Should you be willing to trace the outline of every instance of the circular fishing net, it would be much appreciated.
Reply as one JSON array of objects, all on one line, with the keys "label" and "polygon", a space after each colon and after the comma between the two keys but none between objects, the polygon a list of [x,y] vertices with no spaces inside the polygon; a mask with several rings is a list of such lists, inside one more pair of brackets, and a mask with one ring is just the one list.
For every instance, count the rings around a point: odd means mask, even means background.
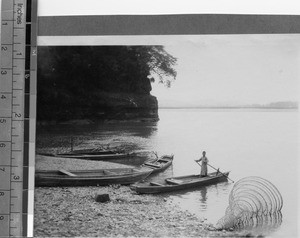
[{"label": "circular fishing net", "polygon": [[276,187],[271,182],[259,177],[247,177],[238,181],[234,186],[229,196],[229,205],[226,210],[225,216],[218,221],[216,227],[218,229],[227,229],[232,228],[237,229],[241,229],[257,227],[268,227],[273,228],[278,227],[281,223],[282,218],[281,211],[283,204],[282,196]]}]

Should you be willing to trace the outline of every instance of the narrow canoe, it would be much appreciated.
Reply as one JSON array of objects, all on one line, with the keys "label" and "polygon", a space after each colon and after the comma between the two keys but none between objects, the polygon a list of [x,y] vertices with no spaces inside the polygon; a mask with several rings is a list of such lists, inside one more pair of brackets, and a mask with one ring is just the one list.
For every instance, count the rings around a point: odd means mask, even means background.
[{"label": "narrow canoe", "polygon": [[138,193],[145,194],[149,193],[148,194],[168,192],[185,189],[194,188],[205,186],[221,182],[223,182],[227,181],[227,178],[229,174],[229,172],[222,173],[212,172],[214,173],[209,173],[207,177],[202,177],[199,175],[192,175],[176,177],[169,178],[165,179],[164,183],[151,182],[147,184],[140,184],[132,185],[130,188]]},{"label": "narrow canoe", "polygon": [[35,172],[35,187],[44,186],[48,187],[55,186],[59,187],[60,186],[104,186],[112,184],[119,184],[126,185],[134,183],[144,179],[151,174],[152,170],[147,168],[120,168],[116,169],[89,170],[66,171],[62,169],[60,170],[41,170]]},{"label": "narrow canoe", "polygon": [[146,167],[152,169],[152,174],[154,174],[162,171],[166,169],[171,165],[173,161],[174,155],[165,155],[159,158],[154,161],[150,162],[147,162],[142,165],[142,167]]},{"label": "narrow canoe", "polygon": [[60,157],[73,158],[79,159],[96,160],[107,160],[124,158],[129,156],[129,154],[123,153],[119,153],[112,151],[83,151],[81,152],[74,152],[58,154],[56,156]]}]

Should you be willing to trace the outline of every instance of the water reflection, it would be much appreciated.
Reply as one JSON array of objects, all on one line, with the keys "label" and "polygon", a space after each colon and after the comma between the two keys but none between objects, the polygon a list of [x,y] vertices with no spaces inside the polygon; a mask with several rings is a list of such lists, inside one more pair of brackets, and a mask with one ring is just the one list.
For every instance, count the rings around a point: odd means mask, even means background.
[{"label": "water reflection", "polygon": [[[231,184],[227,182],[222,182],[224,183],[220,183],[199,188],[195,188],[178,191],[170,193],[161,194],[161,196],[170,198],[173,204],[179,205],[183,210],[187,210],[200,218],[206,218],[210,222],[215,223],[218,216],[218,214],[222,215],[222,209],[224,212],[224,206],[222,206],[224,199],[228,199],[228,194],[230,190]],[[216,196],[216,191],[219,190],[220,194],[219,196]],[[206,213],[209,209],[210,213]]]},{"label": "water reflection", "polygon": [[[275,183],[285,197],[285,206],[283,207],[284,221],[280,229],[281,234],[297,234],[297,208],[295,211],[295,205],[299,199],[295,194],[293,189],[286,185],[288,181],[296,181],[297,175],[297,166],[291,166],[289,172],[284,174],[284,180],[276,171],[282,171],[282,158],[289,158],[289,165],[295,165],[299,157],[297,151],[299,142],[296,129],[298,124],[297,112],[246,112],[240,111],[224,112],[216,110],[211,111],[195,110],[159,110],[160,119],[159,123],[120,123],[72,126],[50,126],[46,129],[37,129],[37,150],[43,147],[70,148],[70,137],[74,135],[77,139],[75,145],[81,148],[89,148],[108,144],[120,147],[125,146],[129,150],[141,150],[158,151],[158,155],[167,154],[175,154],[173,166],[157,177],[150,178],[156,181],[168,177],[199,173],[199,169],[194,161],[204,149],[210,154],[209,158],[214,166],[220,167],[221,171],[231,171],[230,177],[235,181],[243,177],[253,175],[266,177]],[[170,196],[184,209],[191,211],[201,218],[205,217],[211,223],[215,224],[223,215],[228,203],[228,197],[233,184],[229,183],[223,183],[206,187],[206,191],[198,190],[179,192],[162,196]],[[143,162],[146,156],[139,159],[132,159],[133,163],[137,165]],[[117,161],[121,163],[126,161]]]},{"label": "water reflection", "polygon": [[78,148],[96,148],[94,147],[115,148],[122,149],[128,151],[145,150],[149,150],[153,148],[151,141],[157,132],[157,122],[128,122],[124,123],[120,122],[108,123],[102,123],[98,123],[89,125],[55,125],[41,126],[37,127],[37,139],[36,143],[37,149],[54,148],[63,150],[70,150],[71,147]]},{"label": "water reflection", "polygon": [[207,189],[208,188],[204,187],[200,190],[201,197],[200,200],[202,204],[206,204],[207,196]]},{"label": "water reflection", "polygon": [[220,219],[216,225],[217,229],[224,229],[233,228],[239,230],[246,231],[248,230],[256,234],[266,234],[275,230],[281,225],[282,219],[281,211],[283,204],[283,200],[281,195],[277,188],[269,181],[263,178],[255,176],[250,176],[239,180],[234,186],[229,195],[229,204],[225,212],[225,216]]},{"label": "water reflection", "polygon": [[274,212],[276,213],[260,216],[254,216],[250,218],[252,219],[244,219],[239,222],[235,227],[237,231],[244,232],[251,232],[252,235],[268,235],[275,232],[280,226],[282,222],[282,213],[280,212]]}]

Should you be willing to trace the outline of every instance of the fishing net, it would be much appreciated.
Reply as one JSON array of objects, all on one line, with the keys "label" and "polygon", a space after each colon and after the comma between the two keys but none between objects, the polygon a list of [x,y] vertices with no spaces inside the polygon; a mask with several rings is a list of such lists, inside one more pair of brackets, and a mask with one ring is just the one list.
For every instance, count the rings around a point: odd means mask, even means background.
[{"label": "fishing net", "polygon": [[237,230],[261,227],[277,228],[281,224],[282,218],[281,211],[283,204],[282,196],[276,187],[271,182],[259,177],[247,177],[238,181],[234,186],[229,196],[229,205],[225,212],[225,216],[218,221],[216,227],[218,229],[227,229],[232,228]]}]

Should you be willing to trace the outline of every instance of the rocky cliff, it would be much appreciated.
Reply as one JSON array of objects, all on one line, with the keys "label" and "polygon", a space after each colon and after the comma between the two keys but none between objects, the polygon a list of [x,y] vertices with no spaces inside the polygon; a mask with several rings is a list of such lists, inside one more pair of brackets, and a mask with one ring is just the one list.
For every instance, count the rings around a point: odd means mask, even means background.
[{"label": "rocky cliff", "polygon": [[100,100],[98,101],[103,103],[95,103],[94,109],[95,107],[97,112],[96,118],[99,118],[111,120],[111,119],[118,120],[126,120],[131,119],[157,121],[158,119],[158,103],[156,97],[149,95],[136,94],[122,93],[100,93],[94,97]]},{"label": "rocky cliff", "polygon": [[84,119],[109,121],[122,120],[151,121],[158,121],[158,103],[156,97],[149,95],[122,93],[97,92],[99,93],[90,95],[90,100],[74,101],[67,104],[53,105],[44,105],[44,109],[49,108],[45,111],[51,112],[51,115],[44,114],[41,118],[41,120],[49,118],[52,122],[54,120],[62,122],[72,120]]},{"label": "rocky cliff", "polygon": [[156,98],[150,94],[151,89],[151,83],[150,70],[146,60],[147,52],[147,48],[143,47],[126,47],[114,46],[98,47],[69,46],[65,47],[39,47],[38,52],[38,68],[37,117],[38,121],[56,121],[61,122],[80,119],[103,120],[149,120],[154,121],[158,120],[158,103]]}]

